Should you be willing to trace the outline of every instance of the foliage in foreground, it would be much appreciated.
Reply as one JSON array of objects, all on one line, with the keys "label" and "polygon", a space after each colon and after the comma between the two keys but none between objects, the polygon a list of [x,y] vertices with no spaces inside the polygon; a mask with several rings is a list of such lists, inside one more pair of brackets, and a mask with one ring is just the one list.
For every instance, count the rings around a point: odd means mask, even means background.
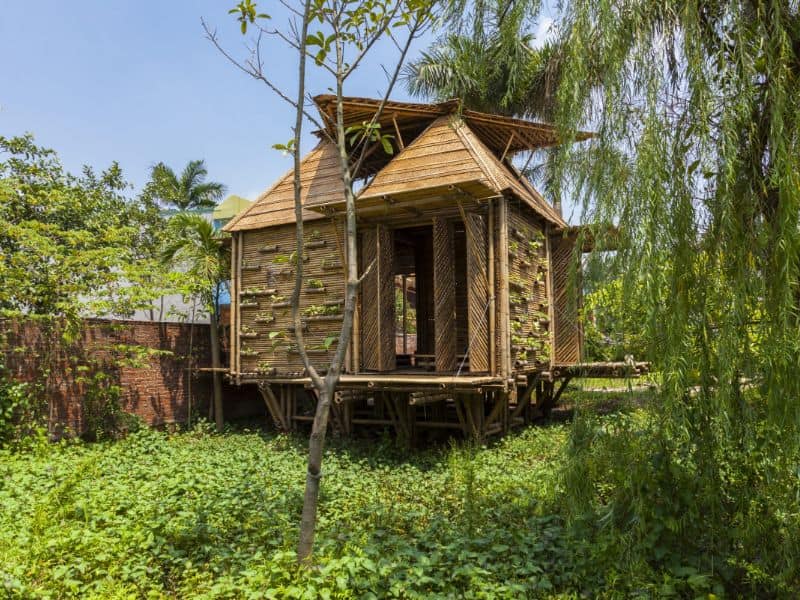
[{"label": "foliage in foreground", "polygon": [[[798,573],[770,570],[800,537],[797,504],[761,494],[762,504],[745,507],[732,534],[703,528],[702,502],[692,514],[675,515],[668,497],[647,511],[650,521],[631,522],[629,482],[671,477],[675,494],[695,495],[693,464],[676,471],[674,461],[660,463],[654,451],[664,440],[652,439],[648,410],[578,418],[576,424],[529,428],[486,448],[455,447],[410,454],[390,442],[336,444],[327,452],[315,570],[299,570],[293,549],[302,500],[304,456],[303,439],[243,432],[211,437],[200,430],[174,436],[143,430],[115,443],[44,446],[34,453],[0,453],[0,583],[12,597],[103,597],[353,598],[398,597],[506,598],[598,596],[615,597],[720,594],[724,584],[731,592],[789,594]],[[724,554],[708,555],[707,535],[740,540]],[[640,471],[630,478],[618,468],[623,451],[641,462]],[[609,522],[627,523],[631,535],[620,538]],[[755,481],[766,474],[763,461],[755,461]],[[731,494],[754,480],[732,482]],[[761,479],[762,493],[772,486]]]}]

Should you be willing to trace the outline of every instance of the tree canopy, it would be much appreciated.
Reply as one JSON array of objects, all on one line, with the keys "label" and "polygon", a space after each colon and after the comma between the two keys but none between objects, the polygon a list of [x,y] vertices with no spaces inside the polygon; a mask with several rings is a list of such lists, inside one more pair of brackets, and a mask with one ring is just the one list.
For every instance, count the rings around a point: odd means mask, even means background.
[{"label": "tree canopy", "polygon": [[181,211],[214,208],[224,195],[225,186],[220,183],[206,180],[208,174],[207,169],[203,160],[191,160],[179,175],[170,167],[161,161],[151,168],[151,179],[147,186],[145,192],[163,205]]},{"label": "tree canopy", "polygon": [[73,318],[89,315],[130,316],[136,309],[149,307],[159,292],[153,284],[161,281],[157,249],[160,243],[158,207],[144,198],[129,198],[125,193],[129,188],[117,163],[98,174],[87,166],[79,176],[65,172],[54,151],[38,147],[31,136],[11,138],[0,137],[0,278],[3,282],[0,292],[0,309],[6,314],[44,315]]}]

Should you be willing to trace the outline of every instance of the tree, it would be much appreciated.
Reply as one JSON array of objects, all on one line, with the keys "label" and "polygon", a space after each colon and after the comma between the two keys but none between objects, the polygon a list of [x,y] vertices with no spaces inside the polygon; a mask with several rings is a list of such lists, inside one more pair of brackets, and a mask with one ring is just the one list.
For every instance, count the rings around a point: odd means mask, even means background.
[{"label": "tree", "polygon": [[[156,205],[144,199],[128,197],[125,192],[129,188],[117,163],[98,174],[86,166],[80,176],[64,171],[55,152],[36,145],[31,135],[12,138],[0,137],[0,282],[0,318],[32,321],[38,324],[42,337],[37,352],[38,370],[27,402],[23,402],[25,386],[13,380],[3,383],[12,406],[16,404],[19,419],[24,415],[23,431],[30,431],[41,421],[54,433],[50,394],[44,393],[52,384],[53,363],[64,352],[71,353],[70,343],[78,337],[85,317],[130,317],[138,310],[148,308],[167,284],[157,253],[163,223]],[[109,350],[113,364],[128,364],[127,355],[139,354],[140,346],[117,345]],[[98,383],[101,377],[95,377],[91,383]]]},{"label": "tree", "polygon": [[0,247],[0,309],[4,314],[64,318],[74,323],[83,316],[129,316],[139,309],[146,308],[161,291],[161,270],[156,254],[161,220],[156,206],[145,199],[125,197],[124,192],[128,187],[116,162],[98,175],[87,166],[80,177],[65,172],[54,151],[37,147],[31,135],[13,138],[0,138]]},{"label": "tree", "polygon": [[221,431],[223,427],[222,382],[219,370],[221,366],[219,328],[219,308],[218,299],[221,287],[229,277],[230,269],[230,257],[228,249],[209,221],[197,215],[181,212],[170,219],[168,223],[169,237],[162,254],[165,262],[181,269],[188,283],[187,295],[199,298],[210,316],[210,342],[212,358],[212,369],[214,413],[217,430]]},{"label": "tree", "polygon": [[[385,136],[380,132],[379,119],[384,105],[398,77],[410,45],[431,22],[432,10],[429,0],[306,0],[298,6],[287,4],[291,19],[288,31],[267,28],[262,24],[270,17],[259,12],[253,0],[243,0],[229,12],[237,16],[243,35],[252,25],[256,33],[250,57],[244,61],[238,61],[220,45],[217,34],[204,23],[206,35],[229,60],[248,75],[263,83],[296,109],[292,140],[281,147],[293,153],[294,170],[296,237],[295,284],[291,301],[297,347],[318,398],[309,444],[309,458],[297,554],[300,561],[308,561],[312,553],[320,488],[322,458],[330,408],[351,339],[356,295],[361,280],[358,272],[355,200],[353,184],[370,142],[384,142]],[[304,109],[306,98],[306,64],[309,59],[332,79],[336,100],[336,117],[334,123],[327,123],[335,133],[328,138],[338,146],[339,164],[346,206],[345,243],[348,260],[342,325],[336,351],[324,374],[320,373],[310,361],[305,348],[299,303],[303,277],[304,240],[300,180],[300,143],[304,119],[310,119],[326,136],[328,129]],[[389,39],[397,48],[399,56],[395,65],[387,71],[388,82],[384,99],[371,121],[356,129],[345,129],[343,102],[345,84],[374,46],[380,39]],[[297,93],[293,97],[284,92],[264,70],[263,40],[273,38],[283,40],[299,53]],[[401,31],[406,39],[397,39]]]},{"label": "tree", "polygon": [[162,162],[155,164],[151,169],[151,178],[145,192],[164,205],[182,211],[213,208],[221,199],[225,191],[225,186],[217,182],[206,182],[207,169],[203,160],[195,160],[188,162],[179,176],[168,166]]},{"label": "tree", "polygon": [[[449,4],[447,33],[416,60],[409,63],[404,72],[405,85],[411,94],[438,101],[459,98],[468,109],[517,117],[546,120],[552,119],[560,70],[558,42],[544,42],[538,48],[534,46],[535,39],[530,30],[539,7],[537,0],[497,0],[470,4],[454,0]],[[553,175],[552,148],[530,152],[519,161],[520,170],[532,180],[539,180],[552,196],[556,190],[551,183]],[[560,202],[556,197],[554,203],[560,211]]]},{"label": "tree", "polygon": [[470,13],[471,32],[451,31],[433,45],[416,60],[409,63],[404,71],[405,82],[411,94],[441,101],[453,98],[460,98],[466,107],[473,110],[519,117],[547,119],[551,116],[555,89],[553,59],[556,49],[553,43],[545,43],[539,48],[534,47],[534,35],[527,30],[532,22],[528,3],[502,0]]},{"label": "tree", "polygon": [[[787,586],[796,585],[798,557],[790,523],[781,515],[796,508],[796,469],[800,439],[800,293],[800,86],[800,11],[795,1],[681,3],[637,0],[618,2],[576,0],[564,5],[560,20],[561,73],[555,117],[564,138],[580,127],[592,127],[598,134],[585,148],[561,147],[560,181],[570,184],[584,205],[584,220],[618,224],[618,260],[625,273],[623,293],[644,290],[644,332],[663,378],[658,411],[652,415],[653,431],[637,461],[655,464],[646,481],[629,482],[617,489],[618,515],[630,510],[632,530],[619,523],[628,538],[646,547],[646,536],[667,548],[675,532],[646,528],[656,520],[683,523],[684,531],[699,526],[695,542],[708,562],[701,567],[711,571],[722,562],[734,566],[726,575],[734,590],[760,569],[778,573]],[[635,463],[620,452],[621,470],[637,473]],[[674,499],[659,515],[650,509],[666,496]]]}]

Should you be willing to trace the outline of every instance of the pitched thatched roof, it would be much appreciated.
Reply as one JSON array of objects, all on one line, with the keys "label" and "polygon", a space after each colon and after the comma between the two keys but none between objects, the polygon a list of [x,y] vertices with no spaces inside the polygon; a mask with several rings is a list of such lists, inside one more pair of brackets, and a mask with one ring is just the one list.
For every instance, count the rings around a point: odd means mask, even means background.
[{"label": "pitched thatched roof", "polygon": [[[560,143],[556,128],[551,125],[461,109],[460,101],[452,100],[443,103],[427,104],[389,101],[384,107],[380,121],[382,131],[393,134],[398,152],[392,155],[379,151],[372,153],[357,176],[375,175],[374,179],[358,195],[359,201],[400,194],[422,193],[454,185],[478,198],[506,193],[513,194],[555,225],[563,227],[567,224],[530,183],[506,163],[506,158],[516,152],[550,146]],[[302,160],[301,171],[304,206],[318,210],[322,207],[340,205],[344,202],[335,145],[328,139],[333,133],[336,103],[333,95],[322,95],[314,98],[328,130],[317,133],[323,141]],[[253,229],[294,222],[293,189],[293,170],[258,198],[254,205],[231,221],[224,229],[230,231]],[[344,98],[345,126],[371,121],[380,103],[379,99]],[[321,218],[320,213],[304,210],[304,219]],[[591,134],[579,131],[576,140],[586,140]]]},{"label": "pitched thatched roof", "polygon": [[513,173],[503,164],[460,117],[453,115],[438,118],[415,140],[375,176],[368,186],[358,194],[359,202],[374,198],[390,197],[397,200],[408,194],[417,194],[423,191],[431,195],[450,186],[455,186],[477,197],[496,196],[509,191],[548,220],[561,227],[566,225],[562,218],[525,179]]},{"label": "pitched thatched roof", "polygon": [[[224,231],[235,231],[255,229],[295,222],[294,193],[294,170],[292,169],[261,195],[250,208],[241,213],[224,227]],[[321,142],[301,161],[301,183],[302,187],[301,198],[304,205],[308,204],[311,198],[325,203],[343,200],[342,182],[340,178],[336,145],[330,142]],[[304,221],[318,219],[324,215],[304,209]]]}]

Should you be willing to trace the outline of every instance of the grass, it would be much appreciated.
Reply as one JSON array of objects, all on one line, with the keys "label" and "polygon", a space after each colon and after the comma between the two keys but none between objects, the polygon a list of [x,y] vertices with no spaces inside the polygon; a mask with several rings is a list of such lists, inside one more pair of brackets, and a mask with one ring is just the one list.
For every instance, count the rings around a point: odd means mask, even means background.
[{"label": "grass", "polygon": [[[623,577],[624,565],[603,561],[585,527],[576,527],[565,504],[570,480],[563,469],[570,448],[572,428],[566,420],[576,403],[612,428],[619,418],[636,421],[645,416],[626,393],[614,399],[584,393],[552,422],[513,433],[487,447],[459,445],[411,453],[391,440],[333,441],[326,453],[315,561],[317,569],[299,569],[293,559],[303,492],[306,438],[243,430],[215,436],[202,428],[174,435],[144,429],[118,442],[45,445],[26,453],[0,452],[0,586],[10,598],[449,598],[624,597],[634,592],[663,589],[664,575],[643,568],[644,584]],[[713,583],[702,579],[703,590]],[[691,569],[686,577],[700,577]]]},{"label": "grass", "polygon": [[0,468],[0,578],[8,593],[22,597],[299,597],[330,593],[331,597],[426,597],[430,595],[487,597],[482,589],[506,597],[564,584],[569,575],[546,567],[567,545],[562,523],[541,509],[554,494],[554,466],[566,434],[563,426],[527,429],[490,448],[439,450],[408,455],[390,442],[336,444],[327,452],[316,556],[322,570],[299,574],[292,561],[303,488],[305,439],[243,431],[219,436],[195,432],[173,436],[145,430],[117,443],[54,446],[29,454],[3,454]]}]

